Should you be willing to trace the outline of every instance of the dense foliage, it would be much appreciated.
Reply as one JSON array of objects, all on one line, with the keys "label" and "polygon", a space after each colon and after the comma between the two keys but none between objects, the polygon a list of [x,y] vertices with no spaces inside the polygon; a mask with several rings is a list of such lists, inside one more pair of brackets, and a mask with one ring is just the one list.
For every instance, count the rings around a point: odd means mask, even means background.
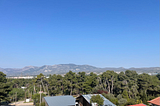
[{"label": "dense foliage", "polygon": [[[42,93],[41,96],[41,98],[40,97],[40,94],[37,93],[33,95],[32,98],[34,101],[35,106],[40,106],[39,102],[40,104],[40,99],[41,99],[41,100],[42,102],[42,98],[46,96],[46,95]],[[45,106],[44,103],[43,101],[43,103],[41,102],[41,106]]]},{"label": "dense foliage", "polygon": [[93,95],[90,100],[90,103],[97,103],[98,105],[99,106],[103,105],[104,100],[102,99],[104,98],[99,95]]},{"label": "dense foliage", "polygon": [[2,101],[3,103],[4,99],[5,101],[9,101],[8,94],[11,90],[10,84],[11,83],[7,82],[6,75],[4,73],[0,72],[0,105]]},{"label": "dense foliage", "polygon": [[[160,75],[154,76],[149,75],[144,73],[139,75],[134,71],[126,70],[125,72],[121,72],[118,74],[113,71],[108,70],[108,71],[102,73],[102,74],[98,75],[92,72],[88,75],[84,72],[75,73],[71,71],[70,71],[63,76],[54,74],[55,75],[50,75],[49,78],[45,78],[43,74],[38,75],[37,78],[31,79],[8,79],[8,82],[5,78],[5,73],[4,75],[1,71],[0,76],[0,82],[3,86],[0,87],[0,94],[2,89],[2,88],[6,91],[2,93],[5,93],[3,97],[0,97],[0,101],[4,99],[4,97],[8,97],[12,98],[15,96],[15,92],[17,92],[17,99],[27,98],[31,98],[32,96],[40,91],[40,85],[41,87],[41,91],[42,91],[47,95],[51,96],[62,95],[71,95],[86,94],[97,93],[101,93],[112,102],[117,105],[122,106],[132,104],[143,103],[147,104],[147,101],[157,97],[160,96]],[[27,87],[27,88],[23,90],[19,90],[23,86]],[[12,91],[9,92],[8,88],[13,88]],[[11,84],[7,87],[7,82]]]}]

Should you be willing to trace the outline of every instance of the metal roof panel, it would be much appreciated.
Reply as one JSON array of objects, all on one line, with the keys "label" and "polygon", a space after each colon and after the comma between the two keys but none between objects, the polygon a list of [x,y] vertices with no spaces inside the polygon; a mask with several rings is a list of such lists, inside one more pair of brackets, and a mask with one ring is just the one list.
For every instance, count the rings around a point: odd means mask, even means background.
[{"label": "metal roof panel", "polygon": [[44,97],[44,98],[49,106],[66,106],[75,105],[75,98],[72,96],[68,95],[66,96],[58,96]]},{"label": "metal roof panel", "polygon": [[93,95],[101,95],[99,96],[103,97],[104,101],[104,105],[103,106],[107,105],[110,106],[117,106],[111,102],[102,95],[100,94],[88,94],[86,95],[82,95],[88,102],[89,104],[90,102],[90,100]]}]

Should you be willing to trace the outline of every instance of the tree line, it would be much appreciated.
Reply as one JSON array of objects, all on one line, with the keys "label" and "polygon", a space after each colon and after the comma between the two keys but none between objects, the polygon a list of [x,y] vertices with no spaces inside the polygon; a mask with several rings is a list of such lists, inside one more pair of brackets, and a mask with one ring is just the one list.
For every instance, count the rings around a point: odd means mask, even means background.
[{"label": "tree line", "polygon": [[[14,101],[14,99],[34,98],[40,90],[40,86],[45,95],[53,96],[60,95],[69,95],[90,94],[98,94],[100,93],[112,102],[117,105],[121,106],[134,104],[141,103],[148,104],[147,101],[155,98],[159,96],[160,96],[160,74],[156,75],[157,76],[152,76],[145,73],[139,75],[135,72],[137,71],[126,70],[125,72],[121,72],[118,74],[113,71],[107,70],[108,71],[101,73],[103,74],[98,75],[92,72],[88,75],[84,72],[80,72],[76,73],[70,71],[63,76],[54,74],[55,75],[50,75],[49,78],[45,78],[43,74],[41,74],[37,75],[37,78],[31,79],[6,79],[4,73],[0,72],[0,84],[4,86],[0,86],[0,101],[8,100]],[[22,86],[28,87],[25,89],[21,89],[21,85]],[[17,98],[15,98],[16,93],[17,94]]]}]

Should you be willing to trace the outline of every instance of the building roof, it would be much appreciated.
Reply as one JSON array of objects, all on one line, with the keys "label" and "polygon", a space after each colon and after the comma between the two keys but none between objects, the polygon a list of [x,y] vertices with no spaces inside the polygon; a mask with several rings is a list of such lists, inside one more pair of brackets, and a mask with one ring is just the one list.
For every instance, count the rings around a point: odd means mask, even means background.
[{"label": "building roof", "polygon": [[147,102],[157,105],[160,105],[160,97],[158,97],[154,99],[150,101]]},{"label": "building roof", "polygon": [[87,95],[81,95],[88,101],[86,102],[90,103],[90,100],[93,95],[101,95],[99,96],[103,97],[104,101],[104,102],[103,106],[107,105],[110,106],[117,106],[111,102],[110,101],[100,94],[89,94]]},{"label": "building roof", "polygon": [[144,104],[136,104],[134,105],[127,105],[130,106],[148,106]]},{"label": "building roof", "polygon": [[67,95],[65,96],[58,96],[44,97],[44,98],[48,105],[49,106],[66,106],[75,105],[75,98],[73,96]]}]

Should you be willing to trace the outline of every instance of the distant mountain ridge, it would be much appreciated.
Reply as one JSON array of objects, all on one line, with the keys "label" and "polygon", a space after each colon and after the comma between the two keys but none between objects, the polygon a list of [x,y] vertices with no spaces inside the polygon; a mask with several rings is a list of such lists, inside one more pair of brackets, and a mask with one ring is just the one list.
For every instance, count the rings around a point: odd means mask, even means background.
[{"label": "distant mountain ridge", "polygon": [[89,65],[84,65],[68,64],[59,64],[57,65],[44,65],[40,67],[34,66],[27,66],[23,68],[0,68],[0,71],[4,72],[7,76],[17,76],[22,74],[23,75],[39,75],[37,74],[42,73],[46,75],[51,74],[64,74],[70,71],[70,70],[74,72],[83,72],[81,71],[88,72],[103,72],[107,70],[112,70],[116,72],[124,71],[128,70],[132,70],[136,71],[140,73],[153,73],[155,72],[160,73],[160,67],[156,67],[142,68],[127,68],[129,69],[121,67],[119,68],[112,68],[108,67],[104,68],[100,68]]}]

